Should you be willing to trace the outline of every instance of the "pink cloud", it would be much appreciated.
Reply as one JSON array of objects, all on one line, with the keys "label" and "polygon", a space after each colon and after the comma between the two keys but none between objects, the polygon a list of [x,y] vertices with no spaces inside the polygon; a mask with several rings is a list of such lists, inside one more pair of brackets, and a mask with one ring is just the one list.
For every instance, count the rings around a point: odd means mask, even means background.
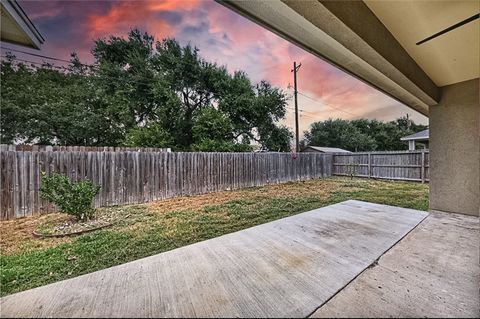
[{"label": "pink cloud", "polygon": [[[293,61],[303,63],[298,75],[299,91],[314,100],[299,94],[299,106],[306,112],[301,113],[301,124],[302,132],[312,121],[339,117],[351,119],[366,114],[373,117],[376,110],[383,109],[382,114],[387,114],[387,109],[392,109],[392,118],[400,112],[413,112],[404,106],[374,89],[265,29],[212,1],[152,1],[85,2],[77,9],[65,2],[52,4],[45,2],[45,9],[38,5],[34,6],[38,9],[33,13],[39,21],[52,21],[52,17],[68,14],[75,22],[70,24],[71,31],[77,28],[82,32],[73,33],[77,38],[49,38],[47,33],[47,45],[44,51],[63,58],[75,49],[85,61],[89,62],[91,57],[88,53],[93,43],[93,39],[110,35],[124,36],[133,27],[138,27],[154,35],[157,40],[167,37],[176,37],[182,44],[190,43],[200,48],[200,54],[208,60],[227,66],[229,71],[240,70],[246,71],[254,83],[264,79],[292,94],[292,90],[288,89],[288,85],[293,83],[293,77],[291,72]],[[293,98],[289,103],[289,112],[285,123],[293,128]],[[165,18],[161,13],[174,13],[181,17],[181,22],[175,23]],[[61,7],[69,7],[68,12],[57,10]],[[63,27],[54,25],[51,29]],[[419,115],[419,119],[426,120]]]},{"label": "pink cloud", "polygon": [[[293,85],[293,76],[291,72],[293,61],[301,62],[302,66],[298,75],[299,91],[310,97],[299,95],[299,106],[304,112],[300,113],[300,124],[302,133],[313,121],[331,118],[344,118],[349,119],[360,118],[364,114],[371,116],[376,110],[385,109],[391,109],[393,116],[403,115],[407,112],[412,113],[411,110],[366,84],[336,68],[317,57],[299,48],[274,34],[235,14],[227,13],[222,9],[208,11],[209,31],[212,36],[225,33],[231,41],[230,47],[220,52],[227,56],[220,57],[217,50],[215,57],[220,61],[228,61],[229,66],[237,66],[241,69],[246,69],[255,80],[265,79],[272,83],[285,89],[288,93],[293,94],[292,90],[287,89],[288,85]],[[289,101],[287,117],[283,122],[293,128],[293,99]],[[420,114],[416,119],[425,121]],[[390,118],[382,116],[382,120]],[[255,57],[249,60],[249,56]]]},{"label": "pink cloud", "polygon": [[166,21],[155,16],[155,14],[164,11],[173,11],[178,10],[185,11],[192,10],[198,6],[199,2],[195,0],[171,1],[159,0],[161,1],[127,1],[129,2],[121,1],[117,2],[104,14],[94,14],[89,16],[87,24],[89,38],[93,39],[113,34],[120,35],[125,35],[132,27],[138,27],[146,30],[158,39],[161,39],[170,36],[175,33],[175,28]]}]

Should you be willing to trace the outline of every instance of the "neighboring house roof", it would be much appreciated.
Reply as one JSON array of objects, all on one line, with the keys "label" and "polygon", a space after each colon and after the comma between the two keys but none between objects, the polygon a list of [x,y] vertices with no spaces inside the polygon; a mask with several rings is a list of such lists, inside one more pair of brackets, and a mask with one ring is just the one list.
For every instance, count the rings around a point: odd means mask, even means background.
[{"label": "neighboring house roof", "polygon": [[1,0],[1,41],[29,47],[29,48],[40,49],[40,45],[44,43],[44,39],[18,3],[14,0],[9,0],[5,1]]},{"label": "neighboring house roof", "polygon": [[427,129],[422,131],[400,138],[401,141],[418,140],[428,140],[429,138],[429,129]]},{"label": "neighboring house roof", "polygon": [[309,148],[319,152],[328,153],[351,153],[350,151],[339,148],[326,147],[312,146],[308,146],[302,151],[305,151],[309,149]]}]

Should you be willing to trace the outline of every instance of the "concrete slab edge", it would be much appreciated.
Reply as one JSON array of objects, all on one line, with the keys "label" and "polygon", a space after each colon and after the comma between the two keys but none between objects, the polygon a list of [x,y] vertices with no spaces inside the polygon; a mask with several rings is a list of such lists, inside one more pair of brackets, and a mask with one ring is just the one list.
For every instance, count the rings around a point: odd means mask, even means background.
[{"label": "concrete slab edge", "polygon": [[401,241],[413,231],[430,215],[430,211],[428,211],[426,215],[410,230],[403,236],[387,249],[383,252],[381,254],[378,258],[374,260],[371,264],[366,267],[341,288],[339,289],[325,301],[305,317],[309,318],[316,312],[326,304],[339,293],[353,282],[358,277],[368,270],[376,266],[381,258]]}]

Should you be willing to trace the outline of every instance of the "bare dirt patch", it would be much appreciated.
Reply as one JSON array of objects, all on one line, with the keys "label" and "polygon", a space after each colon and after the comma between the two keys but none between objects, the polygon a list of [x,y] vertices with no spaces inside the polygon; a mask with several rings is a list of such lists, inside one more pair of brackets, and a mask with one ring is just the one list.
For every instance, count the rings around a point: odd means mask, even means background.
[{"label": "bare dirt patch", "polygon": [[35,249],[52,247],[64,242],[68,242],[72,239],[66,238],[50,238],[40,239],[35,237],[33,233],[39,226],[45,223],[57,223],[59,224],[69,219],[68,215],[56,213],[52,213],[47,215],[26,217],[14,220],[0,222],[0,232],[1,236],[0,245],[1,252],[6,255],[20,251]]},{"label": "bare dirt patch", "polygon": [[312,180],[308,181],[293,182],[241,189],[237,190],[217,192],[186,197],[180,197],[159,201],[155,201],[138,205],[144,206],[153,211],[158,212],[165,212],[175,210],[195,210],[200,209],[207,205],[219,205],[233,200],[250,199],[257,197],[255,196],[280,198],[300,196],[319,195],[325,195],[340,188],[343,182],[333,180],[329,181],[325,180]]},{"label": "bare dirt patch", "polygon": [[[316,197],[323,200],[331,195],[368,189],[386,189],[413,188],[410,184],[389,183],[384,181],[364,180],[344,178],[320,179],[285,183],[198,195],[173,198],[141,204],[99,208],[96,215],[105,217],[114,223],[112,230],[137,234],[141,233],[156,225],[160,224],[168,230],[178,231],[178,218],[174,214],[179,213],[189,214],[189,219],[201,218],[200,214],[224,220],[229,218],[222,210],[206,212],[208,208],[236,201],[242,201],[242,205],[248,203],[264,202],[270,199],[295,199],[311,197]],[[64,214],[52,214],[36,216],[0,222],[0,248],[2,254],[9,255],[17,252],[48,248],[72,241],[74,237],[50,238],[37,238],[32,234],[36,230],[47,227],[53,228],[69,222],[70,217]],[[408,189],[408,192],[417,191],[420,197],[421,192],[414,189]],[[67,225],[66,229],[75,228]]]},{"label": "bare dirt patch", "polygon": [[[146,214],[163,214],[170,211],[202,211],[205,206],[220,205],[233,200],[250,200],[260,197],[279,198],[316,195],[321,196],[327,194],[340,188],[343,182],[335,179],[319,179],[310,181],[292,182],[236,190],[173,198],[141,204],[104,208],[99,209],[97,213],[100,216],[112,216],[126,223],[114,226],[116,230],[133,230],[141,227],[135,223],[148,218]],[[0,244],[1,253],[6,255],[20,251],[53,247],[59,244],[72,241],[71,237],[53,238],[37,238],[33,235],[33,231],[48,229],[47,233],[64,233],[68,231],[77,231],[83,229],[80,225],[72,226],[69,215],[53,213],[47,215],[27,217],[15,220],[0,222],[1,239]],[[59,225],[67,226],[57,231],[52,231]],[[172,217],[172,222],[176,221]]]},{"label": "bare dirt patch", "polygon": [[[63,223],[70,217],[62,214],[52,214],[27,218],[4,222],[0,222],[2,276],[0,276],[2,289],[0,295],[8,294],[28,289],[91,272],[223,235],[327,205],[351,199],[424,210],[428,209],[428,186],[423,184],[381,181],[332,177],[324,179],[296,182],[186,197],[175,198],[143,204],[115,206],[98,209],[97,214],[115,214],[115,224],[107,230],[94,231],[88,234],[75,237],[36,239],[32,234],[33,230],[43,225],[58,225]],[[292,266],[303,266],[297,260],[291,259]]]},{"label": "bare dirt patch", "polygon": [[52,213],[40,216],[33,216],[7,221],[0,221],[0,232],[1,236],[0,245],[1,253],[7,255],[21,251],[26,251],[53,247],[63,243],[70,242],[73,238],[66,236],[75,233],[80,233],[87,232],[91,230],[104,228],[110,226],[119,220],[123,220],[129,217],[123,209],[115,208],[101,208],[97,210],[95,219],[85,222],[77,222],[70,216],[66,214],[56,213]]},{"label": "bare dirt patch", "polygon": [[84,233],[93,231],[105,228],[113,225],[117,219],[117,214],[115,214],[115,211],[109,211],[109,213],[99,214],[93,219],[85,221],[80,222],[75,220],[74,218],[64,221],[59,224],[47,224],[41,225],[33,232],[34,236],[42,238],[53,237],[61,237],[79,235]]},{"label": "bare dirt patch", "polygon": [[241,190],[237,191],[224,191],[220,192],[197,195],[185,197],[180,197],[151,202],[138,205],[146,207],[151,210],[157,212],[165,212],[179,210],[183,210],[187,209],[194,210],[199,209],[206,205],[222,204],[228,201],[236,199],[245,198],[248,194],[242,194]]}]

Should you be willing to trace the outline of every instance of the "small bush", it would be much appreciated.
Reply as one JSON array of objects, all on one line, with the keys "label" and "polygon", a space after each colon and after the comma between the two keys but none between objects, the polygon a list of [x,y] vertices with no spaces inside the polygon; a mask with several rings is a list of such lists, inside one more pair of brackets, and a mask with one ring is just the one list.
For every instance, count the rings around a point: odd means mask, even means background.
[{"label": "small bush", "polygon": [[95,210],[92,206],[93,198],[100,192],[100,186],[93,184],[90,180],[71,182],[67,176],[61,174],[55,173],[48,176],[42,173],[42,182],[40,188],[41,198],[49,201],[55,204],[59,208],[61,212],[74,216],[78,220],[87,220],[93,217]]}]

